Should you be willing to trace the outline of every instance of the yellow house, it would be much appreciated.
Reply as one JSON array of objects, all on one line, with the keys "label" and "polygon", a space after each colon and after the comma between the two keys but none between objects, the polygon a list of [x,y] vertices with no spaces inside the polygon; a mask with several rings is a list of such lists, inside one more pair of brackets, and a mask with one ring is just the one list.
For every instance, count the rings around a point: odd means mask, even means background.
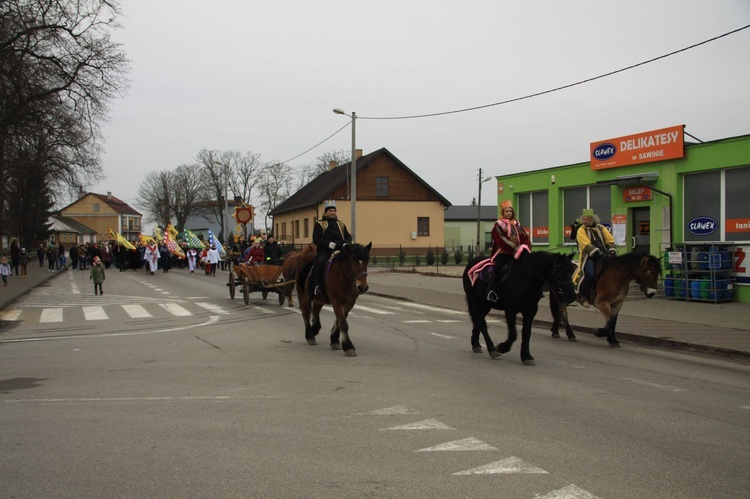
[{"label": "yellow house", "polygon": [[[355,242],[362,244],[373,243],[371,254],[380,256],[397,255],[402,247],[407,254],[425,254],[429,248],[442,250],[444,242],[444,210],[452,204],[425,182],[384,147],[363,157],[361,149],[356,151],[356,219]],[[323,204],[326,199],[335,199],[338,218],[351,230],[351,200],[349,193],[351,162],[339,165],[332,161],[327,172],[322,173],[270,212],[273,217],[274,234],[278,240],[288,244],[303,245],[311,243],[314,224],[323,215]]]},{"label": "yellow house", "polygon": [[76,201],[60,210],[60,215],[71,218],[96,231],[96,241],[109,241],[108,228],[115,232],[119,232],[129,241],[137,239],[141,232],[141,223],[142,215],[123,201],[113,196],[110,191],[106,194],[86,193]]}]

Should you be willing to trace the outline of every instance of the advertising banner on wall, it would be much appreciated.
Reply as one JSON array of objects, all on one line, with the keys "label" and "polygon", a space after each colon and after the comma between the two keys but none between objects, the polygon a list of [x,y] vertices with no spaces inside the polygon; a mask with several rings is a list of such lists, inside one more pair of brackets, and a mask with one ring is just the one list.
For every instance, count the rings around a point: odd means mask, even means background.
[{"label": "advertising banner on wall", "polygon": [[685,157],[684,156],[684,125],[670,127],[596,142],[590,143],[591,161],[591,170],[598,170]]}]

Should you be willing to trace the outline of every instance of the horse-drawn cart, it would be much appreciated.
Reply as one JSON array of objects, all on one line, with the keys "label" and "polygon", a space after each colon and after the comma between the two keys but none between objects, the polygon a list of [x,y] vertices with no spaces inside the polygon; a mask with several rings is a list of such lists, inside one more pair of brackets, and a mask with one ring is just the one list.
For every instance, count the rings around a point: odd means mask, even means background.
[{"label": "horse-drawn cart", "polygon": [[261,292],[264,301],[270,292],[274,292],[278,294],[279,305],[284,305],[285,297],[284,287],[294,285],[295,280],[285,280],[282,274],[282,266],[278,265],[250,265],[243,263],[238,264],[232,264],[230,267],[228,283],[230,298],[234,299],[237,288],[239,287],[246,305],[249,303],[249,294],[252,292]]}]

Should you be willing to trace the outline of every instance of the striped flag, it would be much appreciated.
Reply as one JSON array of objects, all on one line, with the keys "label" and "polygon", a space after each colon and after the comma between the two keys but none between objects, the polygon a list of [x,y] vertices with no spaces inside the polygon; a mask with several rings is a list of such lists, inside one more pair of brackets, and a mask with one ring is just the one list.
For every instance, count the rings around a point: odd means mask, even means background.
[{"label": "striped flag", "polygon": [[173,230],[176,233],[170,223],[165,233],[164,241],[167,248],[171,253],[181,258],[185,258],[185,255],[171,235]]},{"label": "striped flag", "polygon": [[184,234],[189,246],[195,248],[202,249],[206,247],[201,240],[193,233],[189,229],[185,229]]},{"label": "striped flag", "polygon": [[215,238],[211,230],[208,230],[208,237],[209,245],[214,244],[216,248],[220,253],[224,252],[224,250],[223,246],[219,240]]}]

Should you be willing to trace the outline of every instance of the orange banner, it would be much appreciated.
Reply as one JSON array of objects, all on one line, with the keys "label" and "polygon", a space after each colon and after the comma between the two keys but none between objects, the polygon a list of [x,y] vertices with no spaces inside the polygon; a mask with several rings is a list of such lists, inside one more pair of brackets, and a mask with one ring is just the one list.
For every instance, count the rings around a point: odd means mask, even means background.
[{"label": "orange banner", "polygon": [[597,170],[672,159],[684,157],[684,125],[670,127],[596,142],[590,143],[591,163],[591,170]]},{"label": "orange banner", "polygon": [[728,233],[745,233],[750,232],[750,219],[727,219],[725,222],[725,231]]}]

